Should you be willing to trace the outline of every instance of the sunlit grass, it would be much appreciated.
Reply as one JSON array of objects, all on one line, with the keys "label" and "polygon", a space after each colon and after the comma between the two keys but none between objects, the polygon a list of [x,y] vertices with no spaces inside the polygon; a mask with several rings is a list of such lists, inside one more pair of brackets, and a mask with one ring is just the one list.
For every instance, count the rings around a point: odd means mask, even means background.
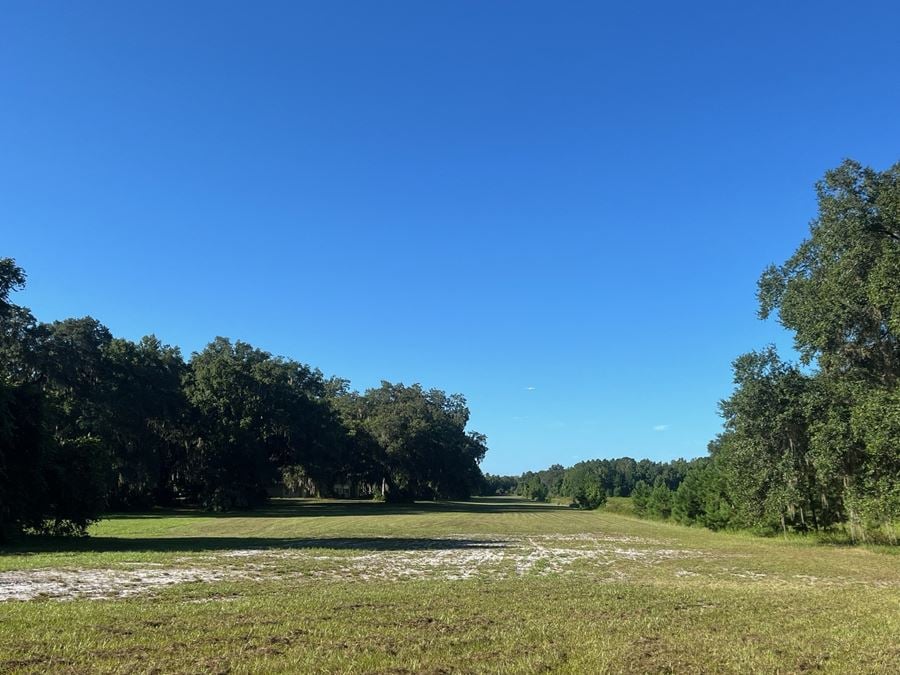
[{"label": "sunlit grass", "polygon": [[506,498],[467,503],[395,505],[297,500],[276,502],[269,511],[225,517],[186,510],[110,518],[92,528],[92,537],[84,540],[32,540],[0,555],[0,567],[8,574],[36,570],[104,575],[106,570],[214,570],[231,574],[227,578],[142,589],[124,599],[41,599],[0,603],[0,671],[218,672],[539,672],[808,672],[897,672],[900,667],[900,568],[897,556],[864,549],[712,532],[605,512],[586,512]]}]

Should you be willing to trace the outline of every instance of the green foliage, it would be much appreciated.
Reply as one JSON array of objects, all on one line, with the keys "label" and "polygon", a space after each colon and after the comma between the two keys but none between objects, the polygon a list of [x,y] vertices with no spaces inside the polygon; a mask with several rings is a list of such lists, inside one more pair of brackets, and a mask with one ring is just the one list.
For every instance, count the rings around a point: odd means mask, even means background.
[{"label": "green foliage", "polygon": [[494,475],[489,473],[485,473],[483,483],[479,494],[485,496],[499,496],[517,494],[516,489],[519,481],[519,477],[511,476]]},{"label": "green foliage", "polygon": [[900,291],[897,284],[900,269],[900,162],[882,173],[848,160],[825,176],[817,185],[819,213],[811,226],[811,235],[783,265],[769,267],[762,276],[759,286],[760,315],[764,318],[776,312],[781,323],[794,333],[796,345],[806,363],[816,361],[824,371],[838,370],[873,382],[894,383],[900,375]]},{"label": "green foliage", "polygon": [[479,465],[487,450],[485,436],[465,429],[470,415],[463,396],[387,383],[362,395],[350,391],[344,379],[325,380],[320,372],[292,360],[276,357],[243,342],[218,337],[186,364],[178,350],[149,335],[137,343],[113,337],[106,327],[89,317],[39,324],[26,309],[11,303],[10,294],[24,286],[26,274],[10,259],[0,259],[0,538],[25,530],[79,535],[109,507],[126,509],[168,504],[177,499],[215,510],[258,507],[279,484],[323,496],[379,496],[391,499],[464,498],[481,489],[484,480]]},{"label": "green foliage", "polygon": [[292,365],[271,359],[270,355],[239,341],[233,344],[225,338],[217,338],[202,352],[193,355],[184,383],[185,396],[193,411],[191,441],[186,459],[185,491],[207,507],[218,510],[255,507],[267,500],[266,488],[276,479],[275,467],[269,462],[269,454],[283,442],[290,423],[286,406],[279,405],[281,395],[290,402],[290,391],[285,373],[278,370],[293,369]]},{"label": "green foliage", "polygon": [[175,495],[173,480],[174,469],[183,449],[182,423],[186,410],[186,403],[181,385],[186,369],[179,350],[165,345],[154,336],[147,336],[137,343],[121,339],[112,339],[104,352],[109,371],[107,409],[110,416],[106,431],[111,452],[110,503],[116,508],[134,508],[171,502]]},{"label": "green foliage", "polygon": [[83,535],[90,524],[100,518],[106,506],[106,481],[105,468],[109,462],[99,439],[88,437],[62,440],[52,448],[46,463],[46,476],[45,511],[42,515],[42,522],[34,524],[33,530],[55,535],[66,534]]},{"label": "green foliage", "polygon": [[845,498],[849,510],[853,515],[855,527],[862,526],[860,535],[864,537],[866,532],[876,533],[881,532],[894,544],[898,539],[897,527],[900,522],[900,385],[890,389],[875,389],[862,396],[852,412],[851,425],[854,435],[865,449],[863,471],[850,486]]},{"label": "green foliage", "polygon": [[644,480],[638,480],[632,491],[631,496],[633,503],[635,514],[642,516],[647,514],[648,510],[648,506],[651,494],[651,488]]},{"label": "green foliage", "polygon": [[676,493],[673,497],[673,517],[683,524],[698,524],[713,530],[727,529],[734,526],[734,510],[725,479],[716,458],[724,439],[721,437],[710,444],[711,459],[695,463]]},{"label": "green foliage", "polygon": [[437,389],[425,390],[418,385],[408,386],[383,382],[380,388],[368,390],[363,396],[356,399],[357,409],[363,420],[362,428],[379,446],[386,496],[390,500],[456,498],[469,496],[481,486],[482,476],[478,466],[486,453],[486,439],[482,434],[465,432],[469,412],[464,398],[459,395],[449,395]]},{"label": "green foliage", "polygon": [[666,483],[661,478],[657,478],[646,502],[645,511],[651,517],[662,519],[667,519],[671,515],[672,507],[673,494]]},{"label": "green foliage", "polygon": [[539,475],[528,471],[520,480],[517,487],[516,494],[536,501],[543,502],[547,500],[549,492],[548,488],[542,481]]},{"label": "green foliage", "polygon": [[900,288],[900,163],[881,173],[847,160],[817,183],[819,214],[810,227],[810,235],[784,264],[767,268],[759,282],[760,317],[776,316],[793,334],[805,368],[783,362],[772,348],[743,355],[734,362],[736,391],[721,406],[726,432],[711,445],[710,463],[695,467],[675,494],[672,513],[679,522],[702,524],[712,528],[748,528],[772,532],[829,530],[846,521],[854,538],[895,540],[900,516]]},{"label": "green foliage", "polygon": [[106,337],[99,324],[88,319],[47,326],[38,326],[28,310],[10,302],[9,294],[24,287],[25,274],[11,259],[1,259],[0,264],[0,540],[26,529],[39,532],[80,534],[102,513],[106,499],[104,472],[105,448],[100,438],[94,434],[101,426],[97,401],[101,371],[96,348]]},{"label": "green foliage", "polygon": [[573,502],[578,508],[587,509],[595,509],[605,503],[607,497],[602,478],[595,467],[582,463],[575,466],[566,472],[564,480],[564,492],[571,496]]},{"label": "green foliage", "polygon": [[[536,472],[525,472],[517,480],[515,493],[530,498],[540,495],[540,500],[555,499],[578,501],[572,487],[582,484],[581,469],[586,469],[596,476],[596,480],[591,478],[592,483],[598,483],[603,494],[600,504],[608,497],[621,496],[629,496],[637,483],[653,484],[658,477],[672,490],[676,489],[692,467],[693,463],[680,459],[662,463],[644,459],[637,462],[630,457],[614,459],[595,459],[579,463],[568,469],[559,464],[555,464],[546,469]],[[512,477],[505,477],[509,480],[516,480]]]},{"label": "green foliage", "polygon": [[697,521],[703,512],[702,492],[701,486],[697,484],[698,479],[689,476],[692,480],[685,480],[672,495],[672,506],[671,515],[674,520],[682,524],[691,524]]},{"label": "green foliage", "polygon": [[45,498],[47,491],[46,479],[49,462],[44,455],[47,444],[42,417],[43,407],[39,391],[35,387],[27,386],[13,387],[0,381],[0,541],[5,540],[26,526],[40,527],[49,513]]},{"label": "green foliage", "polygon": [[[744,354],[733,362],[735,390],[720,406],[725,430],[709,447],[709,458],[649,471],[644,461],[606,460],[596,463],[607,495],[631,495],[635,514],[717,529],[750,529],[762,532],[830,531],[846,523],[853,538],[896,543],[900,511],[900,283],[900,163],[881,173],[849,161],[827,174],[817,186],[819,209],[808,238],[783,265],[768,267],[759,281],[760,317],[775,315],[793,333],[802,364],[785,363],[772,347]],[[568,472],[560,492],[574,493]]]},{"label": "green foliage", "polygon": [[633,499],[630,497],[608,497],[606,502],[604,505],[604,512],[614,514],[629,516],[633,516],[637,515],[634,509]]},{"label": "green foliage", "polygon": [[781,361],[772,347],[764,351],[747,354],[736,360],[734,364],[736,389],[731,398],[721,404],[728,441],[723,447],[717,460],[720,470],[724,472],[738,508],[738,523],[749,527],[805,530],[830,526],[833,512],[821,508],[823,494],[828,485],[820,479],[810,458],[810,440],[808,420],[808,403],[812,388],[811,379],[796,367]]}]

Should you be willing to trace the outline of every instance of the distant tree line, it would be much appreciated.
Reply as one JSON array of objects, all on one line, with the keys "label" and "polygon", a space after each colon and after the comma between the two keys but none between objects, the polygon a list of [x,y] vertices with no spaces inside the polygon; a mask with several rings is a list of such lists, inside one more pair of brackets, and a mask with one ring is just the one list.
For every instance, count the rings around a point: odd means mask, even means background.
[{"label": "distant tree line", "polygon": [[567,469],[558,463],[538,472],[527,471],[520,476],[500,476],[485,474],[483,491],[487,494],[514,494],[537,501],[546,501],[550,499],[567,499],[575,506],[588,509],[598,508],[609,497],[630,497],[633,492],[649,485],[663,485],[668,490],[676,490],[697,460],[689,461],[679,459],[668,462],[656,462],[646,459],[637,461],[629,457],[615,459],[597,459],[580,462]]},{"label": "distant tree line", "polygon": [[292,360],[274,356],[243,342],[217,338],[186,362],[179,351],[150,335],[137,342],[115,337],[94,318],[80,318],[41,324],[27,308],[12,303],[11,294],[25,286],[25,273],[11,258],[0,259],[0,538],[22,530],[56,533],[79,533],[109,509],[144,508],[182,500],[216,510],[257,507],[280,488],[320,496],[367,496],[395,500],[467,497],[483,483],[479,465],[486,452],[485,436],[465,430],[470,414],[463,396],[386,382],[364,393],[350,391],[347,380],[325,378],[319,371]]}]

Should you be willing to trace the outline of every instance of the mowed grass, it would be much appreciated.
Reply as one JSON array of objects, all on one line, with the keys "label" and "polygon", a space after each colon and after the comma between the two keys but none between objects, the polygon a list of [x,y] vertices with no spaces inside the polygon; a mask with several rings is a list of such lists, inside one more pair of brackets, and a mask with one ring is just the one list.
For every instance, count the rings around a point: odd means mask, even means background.
[{"label": "mowed grass", "polygon": [[619,513],[585,512],[504,497],[461,503],[395,505],[305,500],[277,500],[268,510],[242,515],[215,515],[184,509],[113,517],[94,526],[90,538],[75,540],[34,539],[0,554],[0,588],[50,588],[32,599],[0,602],[0,671],[49,672],[573,672],[900,672],[900,557],[891,552],[717,533],[636,519]]}]

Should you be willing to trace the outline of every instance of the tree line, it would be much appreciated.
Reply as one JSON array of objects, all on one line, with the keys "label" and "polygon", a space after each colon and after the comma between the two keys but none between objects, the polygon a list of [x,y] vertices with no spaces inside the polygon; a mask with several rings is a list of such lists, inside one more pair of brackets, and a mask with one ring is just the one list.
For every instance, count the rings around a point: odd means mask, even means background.
[{"label": "tree line", "polygon": [[[783,358],[772,345],[740,356],[733,363],[735,389],[720,405],[724,431],[708,445],[708,456],[675,467],[669,476],[641,476],[640,481],[616,483],[622,476],[635,476],[630,460],[597,460],[564,470],[560,465],[516,478],[486,476],[492,491],[515,491],[530,498],[569,497],[583,506],[602,503],[604,495],[630,495],[637,514],[719,529],[748,529],[760,532],[803,532],[845,529],[853,540],[878,540],[897,543],[900,520],[900,162],[881,173],[850,160],[827,172],[816,186],[818,210],[807,237],[785,263],[766,268],[758,283],[759,318],[774,317],[793,334],[797,363]],[[584,487],[595,499],[575,499],[573,485]]]},{"label": "tree line", "polygon": [[709,458],[695,476],[688,475],[682,488],[690,494],[683,520],[718,527],[737,527],[773,531],[816,531],[845,525],[854,540],[883,539],[896,543],[900,511],[900,162],[881,173],[848,159],[817,182],[818,215],[810,224],[810,233],[786,262],[766,268],[758,283],[759,317],[774,317],[793,334],[798,363],[783,359],[772,346],[737,357],[733,364],[735,391],[720,406],[725,431],[709,445]]},{"label": "tree line", "polygon": [[278,489],[321,496],[367,496],[390,500],[462,498],[479,489],[483,478],[479,466],[487,450],[484,435],[466,430],[469,413],[464,397],[439,390],[386,382],[361,394],[350,389],[348,380],[330,378],[302,363],[273,355],[244,342],[218,337],[186,361],[179,350],[150,335],[137,342],[115,337],[98,321],[89,317],[43,323],[11,300],[12,293],[25,287],[26,275],[12,258],[0,259],[0,539],[18,532],[81,533],[107,510],[143,508],[183,501],[216,510],[259,507]]},{"label": "tree line", "polygon": [[484,493],[493,495],[512,494],[539,501],[566,499],[579,508],[594,509],[606,502],[607,497],[628,497],[651,486],[663,486],[668,492],[677,489],[692,468],[699,460],[678,459],[667,462],[655,462],[648,459],[637,461],[629,457],[614,459],[596,459],[580,462],[568,468],[555,464],[541,471],[528,471],[519,476],[503,476],[488,474],[484,477]]}]

